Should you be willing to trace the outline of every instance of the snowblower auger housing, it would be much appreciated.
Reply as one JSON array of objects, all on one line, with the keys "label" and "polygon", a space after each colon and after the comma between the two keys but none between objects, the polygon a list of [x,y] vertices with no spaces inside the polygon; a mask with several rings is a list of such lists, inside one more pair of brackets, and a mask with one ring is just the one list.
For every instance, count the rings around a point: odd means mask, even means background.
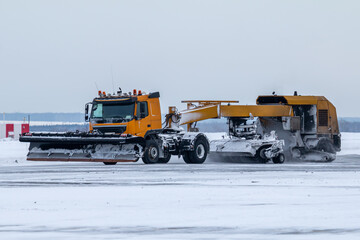
[{"label": "snowblower auger housing", "polygon": [[[210,150],[211,156],[217,155],[223,157],[229,156],[234,157],[248,156],[256,158],[263,162],[271,160],[275,163],[280,163],[284,162],[285,156],[290,158],[303,160],[316,161],[333,161],[336,157],[336,152],[340,151],[341,147],[341,135],[339,130],[336,109],[334,105],[327,99],[323,96],[299,96],[296,91],[293,96],[286,95],[280,96],[275,94],[271,95],[259,96],[257,99],[257,105],[237,105],[235,101],[192,100],[182,101],[188,104],[188,110],[183,112],[184,118],[179,120],[188,124],[188,130],[194,129],[193,124],[193,113],[197,113],[197,118],[202,119],[217,118],[224,117],[228,119],[227,123],[229,128],[229,138],[210,141]],[[185,114],[189,114],[188,118]]]},{"label": "snowblower auger housing", "polygon": [[106,164],[116,164],[116,162],[135,162],[142,157],[144,163],[167,163],[170,159],[171,155],[187,155],[186,163],[204,163],[209,149],[209,143],[205,135],[200,133],[187,133],[178,128],[162,127],[160,104],[160,94],[157,92],[147,94],[143,92],[134,90],[132,93],[122,93],[120,89],[116,94],[109,94],[99,91],[99,96],[93,99],[93,101],[85,105],[85,120],[89,122],[89,132],[42,133],[31,132],[20,136],[20,142],[30,142],[27,160],[34,161],[68,161],[103,162]]},{"label": "snowblower auger housing", "polygon": [[263,132],[268,132],[274,129],[280,129],[278,132],[280,138],[284,139],[286,150],[293,158],[309,161],[314,161],[329,162],[336,159],[336,152],[341,151],[341,135],[339,130],[337,114],[335,106],[324,96],[302,96],[294,92],[294,95],[277,95],[259,96],[257,99],[257,106],[268,107],[266,106],[277,107],[286,107],[290,108],[288,116],[268,116],[260,119],[263,127]]}]

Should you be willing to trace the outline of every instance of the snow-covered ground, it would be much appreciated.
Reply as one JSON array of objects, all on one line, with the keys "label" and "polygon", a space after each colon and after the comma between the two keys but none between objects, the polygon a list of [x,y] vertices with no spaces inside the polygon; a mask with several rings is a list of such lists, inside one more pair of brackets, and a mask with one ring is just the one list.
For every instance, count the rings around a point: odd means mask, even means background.
[{"label": "snow-covered ground", "polygon": [[6,140],[0,142],[0,239],[240,239],[360,239],[360,133],[342,133],[343,150],[333,163],[286,163],[281,165],[269,164],[237,164],[208,162],[202,165],[187,165],[175,157],[167,165],[121,164],[113,166],[106,166],[100,163],[67,163],[25,162],[27,144]]},{"label": "snow-covered ground", "polygon": [[341,133],[342,137],[342,147],[341,152],[337,155],[348,155],[355,154],[360,155],[360,133]]},{"label": "snow-covered ground", "polygon": [[[31,121],[30,124],[30,126],[45,126],[62,125],[83,125],[87,123],[82,122],[70,122],[52,121]],[[4,120],[0,120],[0,123],[8,123],[12,124],[12,123],[16,124],[29,123],[26,121],[20,121]]]}]

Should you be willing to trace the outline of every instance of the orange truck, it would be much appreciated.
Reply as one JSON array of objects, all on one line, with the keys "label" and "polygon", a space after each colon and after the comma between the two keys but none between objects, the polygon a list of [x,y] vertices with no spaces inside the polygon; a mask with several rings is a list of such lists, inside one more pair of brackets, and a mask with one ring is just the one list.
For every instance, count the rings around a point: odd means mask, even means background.
[{"label": "orange truck", "polygon": [[[27,160],[34,161],[85,161],[102,162],[107,165],[112,165],[118,162],[134,162],[142,158],[143,162],[147,164],[158,163],[167,163],[170,159],[171,155],[182,155],[186,163],[191,164],[200,164],[204,162],[209,151],[209,142],[207,138],[203,133],[185,132],[178,128],[162,128],[161,113],[159,97],[159,92],[147,93],[135,90],[131,93],[124,93],[120,90],[115,94],[109,94],[99,91],[99,95],[90,103],[86,104],[85,109],[85,120],[89,122],[89,132],[42,133],[32,132],[24,134],[20,137],[20,142],[30,142]],[[194,120],[197,121],[196,116],[194,113]]]}]

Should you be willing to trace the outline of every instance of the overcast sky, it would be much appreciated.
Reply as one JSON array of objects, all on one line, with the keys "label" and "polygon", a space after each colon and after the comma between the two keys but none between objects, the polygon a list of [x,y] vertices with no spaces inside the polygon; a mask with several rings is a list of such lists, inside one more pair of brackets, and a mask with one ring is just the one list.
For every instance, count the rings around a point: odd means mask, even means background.
[{"label": "overcast sky", "polygon": [[336,105],[340,117],[360,117],[359,97],[360,85],[360,1],[223,1],[184,1],[137,1],[133,0],[125,1],[32,1],[0,0],[0,112],[82,112],[85,104],[97,94],[97,87],[109,93],[119,86],[127,92],[135,88],[147,91],[160,91],[163,112],[170,104],[185,108],[179,101],[187,99],[219,99],[238,100],[243,104],[254,104],[258,94],[270,94],[274,91],[279,94],[293,94],[294,89],[304,95],[324,95]]}]

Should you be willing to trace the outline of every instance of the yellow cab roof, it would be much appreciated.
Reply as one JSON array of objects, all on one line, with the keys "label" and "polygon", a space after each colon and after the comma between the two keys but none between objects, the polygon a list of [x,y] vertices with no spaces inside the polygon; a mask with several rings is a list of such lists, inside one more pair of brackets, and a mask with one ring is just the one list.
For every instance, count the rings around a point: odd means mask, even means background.
[{"label": "yellow cab roof", "polygon": [[[257,104],[261,104],[272,103],[277,104],[281,103],[289,105],[313,105],[317,104],[317,102],[322,100],[327,101],[327,99],[323,96],[296,96],[276,95],[262,95],[264,96],[259,96],[257,99]],[[269,102],[265,101],[267,99]]]}]

